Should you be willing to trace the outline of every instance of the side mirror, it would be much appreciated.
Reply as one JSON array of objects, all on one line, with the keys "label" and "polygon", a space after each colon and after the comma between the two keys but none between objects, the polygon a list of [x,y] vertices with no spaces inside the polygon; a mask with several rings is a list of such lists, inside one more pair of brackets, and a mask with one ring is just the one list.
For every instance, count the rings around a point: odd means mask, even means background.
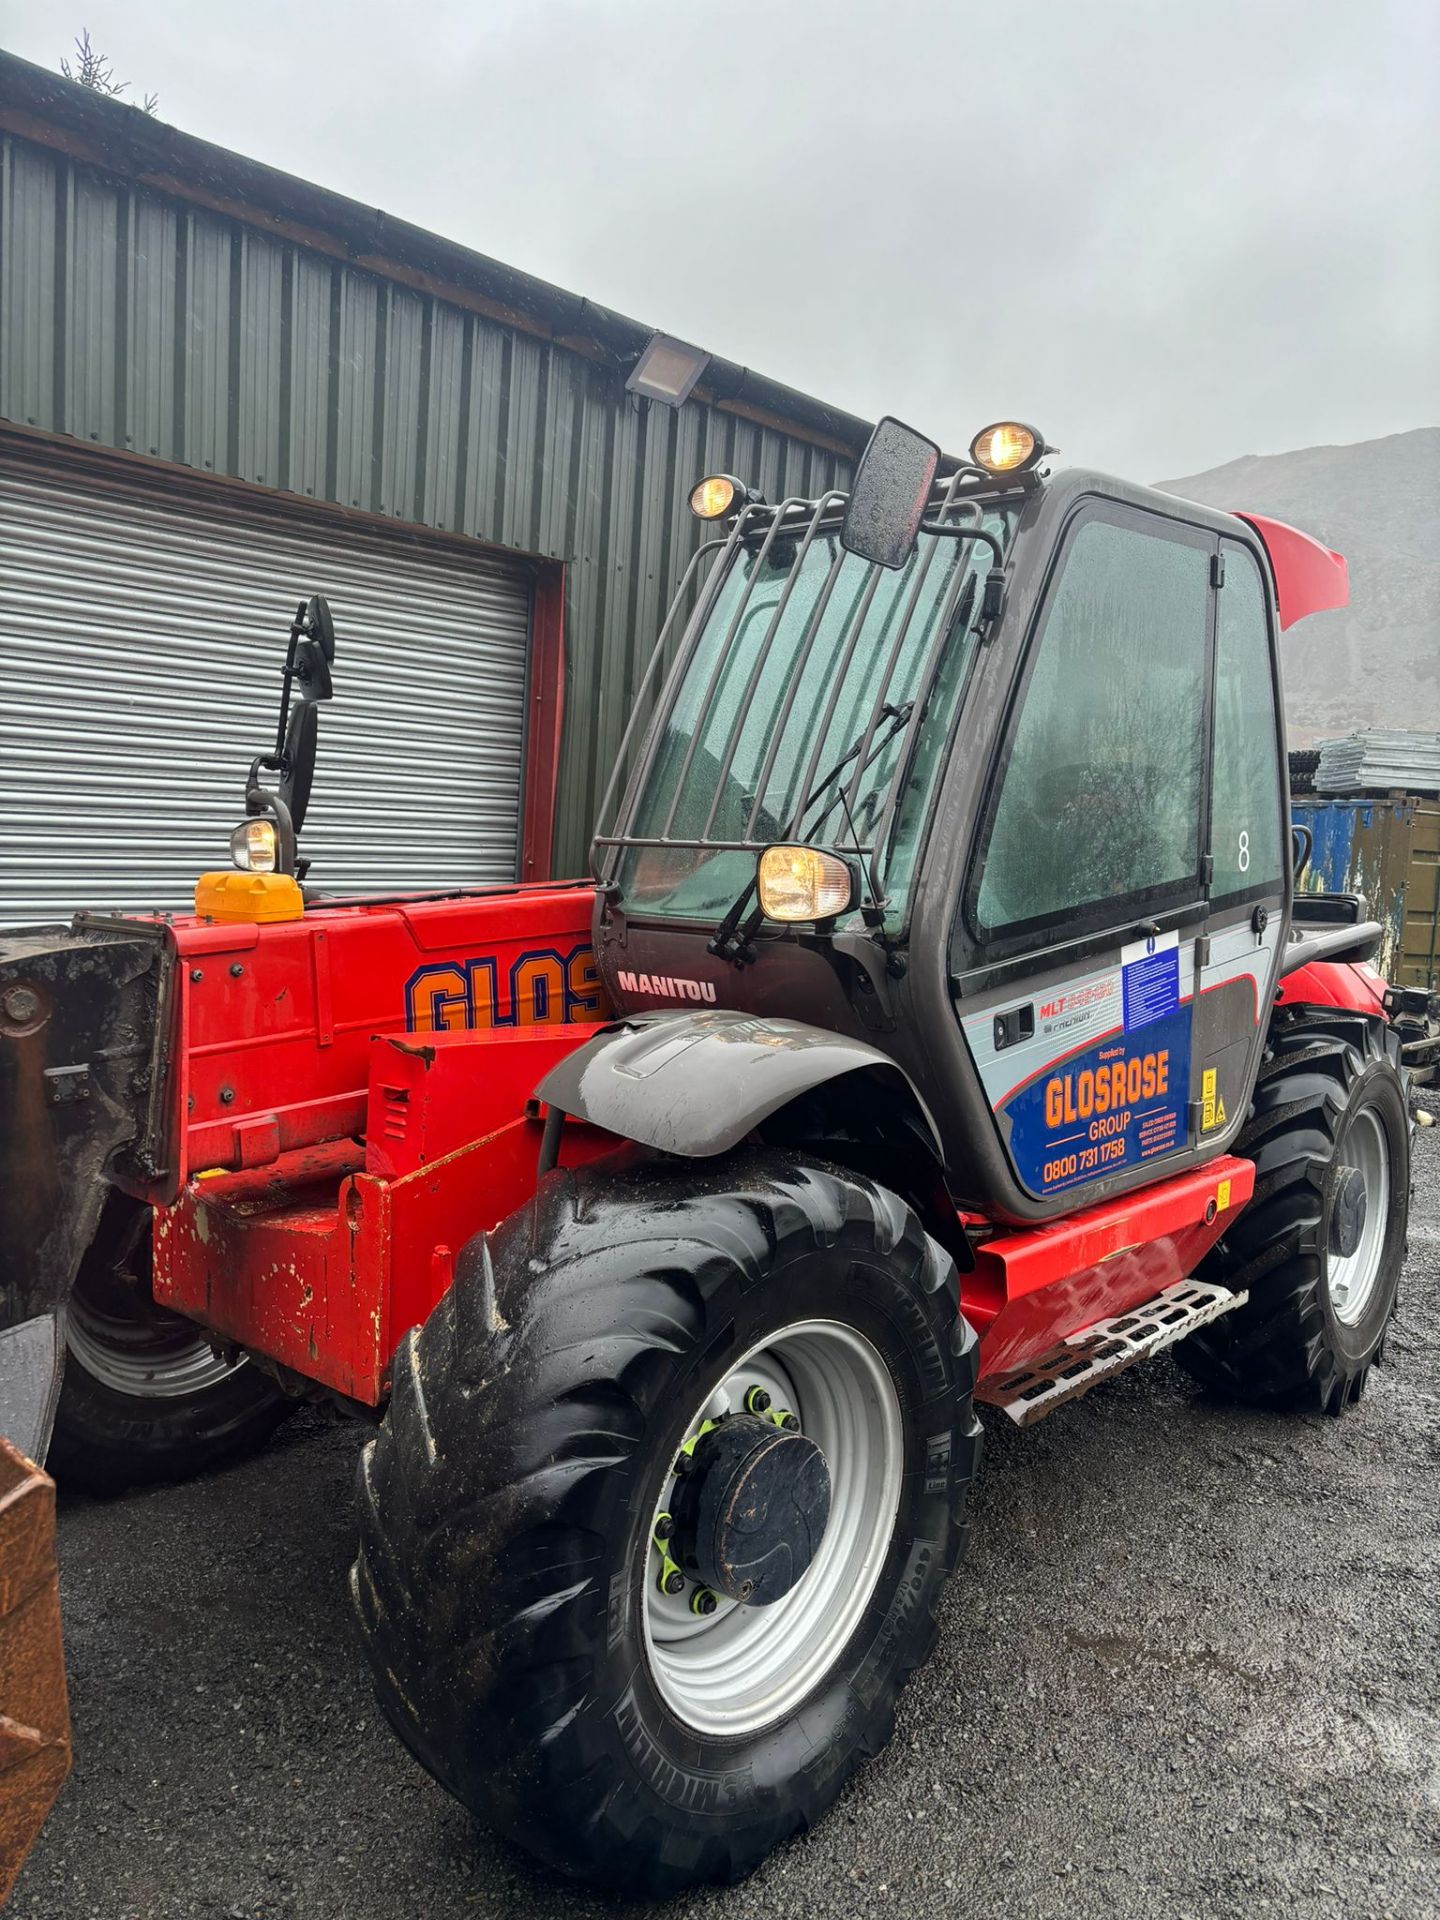
[{"label": "side mirror", "polygon": [[301,700],[292,707],[283,748],[285,766],[278,788],[279,795],[288,810],[295,835],[302,828],[313,784],[318,742],[318,705]]},{"label": "side mirror", "polygon": [[310,635],[317,641],[327,664],[333,664],[335,657],[335,633],[333,621],[328,605],[323,596],[317,595],[311,597],[305,609],[305,624]]},{"label": "side mirror", "polygon": [[862,559],[890,569],[904,567],[914,549],[940,460],[939,446],[889,415],[878,421],[859,463],[839,533],[842,546]]},{"label": "side mirror", "polygon": [[298,699],[307,704],[328,700],[333,697],[333,686],[328,660],[318,639],[305,638],[298,641],[294,652],[292,689]]}]

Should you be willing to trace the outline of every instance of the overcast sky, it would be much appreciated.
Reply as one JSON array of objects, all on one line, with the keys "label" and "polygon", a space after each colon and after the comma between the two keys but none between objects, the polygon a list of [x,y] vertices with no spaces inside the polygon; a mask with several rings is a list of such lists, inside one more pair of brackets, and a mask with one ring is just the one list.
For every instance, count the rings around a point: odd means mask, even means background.
[{"label": "overcast sky", "polygon": [[1244,454],[1371,437],[1440,421],[1440,0],[750,0],[348,0],[343,6],[295,1],[0,0],[0,45],[53,68],[82,24],[137,89],[158,92],[162,119],[448,236],[865,416],[891,410],[960,450],[980,423],[1009,414],[1033,420],[1070,459],[1145,479],[1182,476]]}]

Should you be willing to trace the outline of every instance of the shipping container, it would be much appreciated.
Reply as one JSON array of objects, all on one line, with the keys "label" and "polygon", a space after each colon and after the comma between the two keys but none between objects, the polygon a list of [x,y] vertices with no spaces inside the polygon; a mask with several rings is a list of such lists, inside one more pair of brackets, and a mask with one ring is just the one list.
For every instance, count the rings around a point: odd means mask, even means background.
[{"label": "shipping container", "polygon": [[1440,800],[1415,796],[1320,799],[1309,795],[1292,800],[1292,818],[1313,833],[1313,850],[1299,884],[1304,891],[1358,893],[1367,899],[1372,916],[1383,924],[1385,935],[1376,964],[1393,985],[1440,990]]}]

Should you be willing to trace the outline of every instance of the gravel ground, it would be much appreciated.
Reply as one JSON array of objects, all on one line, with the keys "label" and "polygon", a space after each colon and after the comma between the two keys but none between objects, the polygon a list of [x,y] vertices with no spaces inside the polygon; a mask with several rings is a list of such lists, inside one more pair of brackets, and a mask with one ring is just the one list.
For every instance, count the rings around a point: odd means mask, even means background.
[{"label": "gravel ground", "polygon": [[[742,1888],[635,1911],[701,1916],[850,1915],[879,1911],[1032,1916],[1418,1916],[1440,1914],[1440,1478],[1440,1130],[1420,1134],[1411,1251],[1386,1367],[1344,1420],[1265,1417],[1208,1400],[1165,1358],[1133,1372],[1022,1436],[991,1421],[971,1561],[950,1589],[937,1656],[905,1695],[898,1736],[814,1834],[779,1853]],[[64,1499],[59,1529],[76,1749],[75,1773],[13,1897],[13,1920],[368,1920],[368,1916],[613,1916],[615,1910],[540,1874],[478,1827],[411,1763],[376,1715],[348,1628],[343,1579],[353,1543],[349,1493],[360,1430],[307,1413],[255,1461],[197,1483],[104,1502]]]}]

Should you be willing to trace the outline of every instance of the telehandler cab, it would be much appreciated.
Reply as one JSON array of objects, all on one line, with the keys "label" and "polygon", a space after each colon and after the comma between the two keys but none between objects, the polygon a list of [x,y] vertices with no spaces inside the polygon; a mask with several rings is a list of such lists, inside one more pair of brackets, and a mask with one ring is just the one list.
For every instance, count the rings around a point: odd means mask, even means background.
[{"label": "telehandler cab", "polygon": [[10,1320],[70,1328],[56,1447],[60,1468],[109,1485],[215,1456],[269,1427],[296,1395],[328,1391],[384,1419],[362,1455],[354,1608],[385,1712],[418,1759],[466,1804],[553,1867],[630,1894],[736,1878],[820,1815],[890,1733],[899,1687],[932,1646],[941,1593],[963,1550],[983,1405],[1023,1426],[1163,1346],[1210,1388],[1270,1407],[1342,1412],[1381,1355],[1404,1254],[1410,1176],[1407,1084],[1361,901],[1296,895],[1283,754],[1279,629],[1346,596],[1344,561],[1298,532],[1076,470],[1050,475],[1042,436],[1016,422],[986,429],[959,464],[895,421],[879,424],[847,496],[765,504],[729,475],[703,480],[691,503],[718,531],[693,559],[641,690],[595,837],[595,882],[342,901],[298,885],[295,841],[335,645],[321,604],[301,610],[289,655],[301,713],[251,783],[233,874],[202,878],[193,919],[99,918],[0,943],[6,1102],[0,1268]]}]

